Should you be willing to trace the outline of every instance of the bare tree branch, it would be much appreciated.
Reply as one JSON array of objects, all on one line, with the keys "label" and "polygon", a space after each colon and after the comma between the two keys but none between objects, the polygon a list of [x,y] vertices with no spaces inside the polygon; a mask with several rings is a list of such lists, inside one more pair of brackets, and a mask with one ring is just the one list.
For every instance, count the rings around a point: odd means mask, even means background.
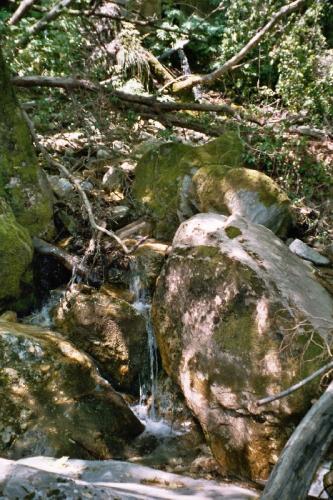
[{"label": "bare tree branch", "polygon": [[34,248],[37,252],[41,254],[55,257],[58,261],[62,263],[65,268],[71,271],[75,270],[79,275],[85,277],[89,276],[90,271],[87,267],[83,265],[81,258],[72,255],[62,249],[43,240],[37,237],[33,237],[33,244]]},{"label": "bare tree branch", "polygon": [[73,0],[59,0],[40,20],[27,29],[26,35],[23,37],[19,43],[19,45],[26,46],[29,42],[30,38],[34,36],[38,33],[42,31],[47,27],[49,23],[61,15],[65,8],[71,4]]},{"label": "bare tree branch", "polygon": [[272,472],[260,500],[305,500],[309,489],[316,471],[322,459],[329,448],[333,440],[333,382],[331,382],[327,389],[306,415],[296,429],[287,443],[279,459]]},{"label": "bare tree branch", "polygon": [[318,376],[328,372],[329,370],[333,369],[333,361],[330,362],[310,375],[287,389],[273,396],[269,396],[259,400],[256,403],[257,406],[261,406],[283,398],[291,394],[301,388],[308,383]]},{"label": "bare tree branch", "polygon": [[13,77],[11,80],[14,85],[22,87],[33,87],[37,86],[44,87],[48,87],[63,88],[67,90],[83,89],[85,90],[94,91],[101,90],[100,86],[88,80],[69,77],[59,77],[37,76],[26,76],[22,77]]},{"label": "bare tree branch", "polygon": [[306,4],[307,0],[295,0],[295,1],[284,6],[272,15],[271,19],[258,31],[240,51],[222,65],[221,67],[210,73],[205,75],[193,75],[173,84],[172,89],[175,92],[191,88],[197,85],[210,85],[230,71],[235,66],[255,47],[257,46],[264,37],[280,20],[299,9]]},{"label": "bare tree branch", "polygon": [[8,22],[9,25],[15,25],[23,18],[25,14],[33,4],[34,4],[39,0],[23,0],[19,5],[18,7],[11,17]]},{"label": "bare tree branch", "polygon": [[[242,120],[253,122],[259,125],[264,125],[261,120],[248,114],[235,106],[226,104],[218,105],[207,103],[181,103],[160,101],[155,98],[126,93],[115,90],[108,90],[109,94],[125,102],[141,104],[147,106],[152,110],[157,113],[165,111],[186,111],[213,112],[220,113],[232,116],[238,120]],[[106,81],[99,84],[86,80],[64,77],[25,76],[12,78],[12,83],[17,86],[24,87],[32,87],[36,86],[49,87],[59,87],[67,90],[82,89],[93,91],[105,91],[105,85],[110,82]]]}]

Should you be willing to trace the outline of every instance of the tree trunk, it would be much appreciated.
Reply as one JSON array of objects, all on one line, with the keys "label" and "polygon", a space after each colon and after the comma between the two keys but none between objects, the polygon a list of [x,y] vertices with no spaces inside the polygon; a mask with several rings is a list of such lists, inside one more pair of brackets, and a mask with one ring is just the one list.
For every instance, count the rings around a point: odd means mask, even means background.
[{"label": "tree trunk", "polygon": [[18,222],[28,230],[31,235],[44,234],[52,232],[52,204],[46,181],[39,168],[37,158],[33,146],[29,130],[24,120],[13,90],[1,50],[0,51],[0,170],[0,197],[4,198],[11,207]]},{"label": "tree trunk", "polygon": [[296,429],[287,443],[277,463],[274,468],[260,500],[305,500],[309,489],[318,466],[333,440],[333,383],[332,381],[325,392],[309,411]]}]

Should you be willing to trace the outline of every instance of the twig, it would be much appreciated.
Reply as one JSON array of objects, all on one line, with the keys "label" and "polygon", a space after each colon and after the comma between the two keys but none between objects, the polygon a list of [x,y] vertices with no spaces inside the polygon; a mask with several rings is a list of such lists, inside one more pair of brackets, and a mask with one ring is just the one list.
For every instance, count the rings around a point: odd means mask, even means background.
[{"label": "twig", "polygon": [[49,23],[61,15],[64,10],[73,0],[59,0],[40,20],[27,29],[26,34],[19,42],[18,44],[24,47],[29,43],[31,37],[35,36],[38,33],[46,29]]},{"label": "twig", "polygon": [[230,71],[234,66],[238,65],[251,50],[257,46],[268,32],[283,18],[296,11],[301,7],[305,5],[307,0],[295,0],[295,1],[281,7],[278,11],[274,12],[270,19],[233,57],[228,60],[220,67],[214,71],[205,75],[191,75],[186,80],[173,85],[173,91],[177,92],[182,90],[191,88],[196,85],[210,85]]},{"label": "twig", "polygon": [[320,375],[325,373],[332,369],[333,369],[333,361],[330,362],[310,375],[296,384],[281,392],[273,396],[269,396],[259,400],[256,403],[257,406],[261,406],[283,398],[287,396],[296,391]]},{"label": "twig", "polygon": [[71,174],[66,167],[59,162],[54,160],[49,154],[44,146],[40,142],[34,129],[34,127],[29,117],[26,112],[22,109],[22,113],[28,125],[31,134],[36,146],[41,152],[48,162],[52,165],[58,168],[63,174],[67,178],[72,182],[76,189],[79,193],[82,199],[86,209],[91,227],[97,231],[101,232],[114,239],[123,250],[126,254],[130,254],[131,252],[119,237],[111,230],[109,230],[97,224],[95,220],[91,205],[89,201],[85,191],[81,186],[80,181]]},{"label": "twig", "polygon": [[11,17],[8,22],[9,25],[15,25],[23,18],[25,14],[32,5],[38,1],[39,0],[23,0],[19,5],[18,7]]}]

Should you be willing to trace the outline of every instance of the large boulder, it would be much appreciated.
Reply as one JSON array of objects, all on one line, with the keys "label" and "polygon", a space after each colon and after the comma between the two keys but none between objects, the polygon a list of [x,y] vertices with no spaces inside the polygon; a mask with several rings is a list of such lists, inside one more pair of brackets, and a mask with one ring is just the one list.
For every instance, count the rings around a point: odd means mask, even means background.
[{"label": "large boulder", "polygon": [[153,321],[164,369],[180,386],[189,406],[198,419],[214,454],[223,472],[255,478],[266,478],[295,425],[311,405],[311,401],[317,394],[318,381],[314,381],[288,397],[274,402],[268,407],[258,407],[255,403],[259,398],[285,389],[323,364],[327,355],[326,346],[332,344],[333,302],[327,291],[315,280],[311,266],[297,257],[269,230],[263,226],[254,224],[239,216],[226,217],[218,214],[198,214],[180,226],[173,241],[173,249],[158,281],[153,303]]},{"label": "large boulder", "polygon": [[262,172],[244,168],[242,163],[243,143],[236,132],[229,131],[220,137],[202,146],[196,147],[182,144],[168,143],[149,150],[141,159],[135,172],[135,180],[133,186],[133,195],[151,216],[154,222],[154,236],[163,240],[171,240],[179,224],[198,212],[214,212],[227,215],[236,214],[244,216],[253,222],[264,225],[280,236],[285,237],[292,222],[289,199],[276,183]]},{"label": "large boulder", "polygon": [[138,393],[140,386],[140,379],[145,367],[148,367],[148,351],[146,327],[144,317],[129,303],[123,297],[121,291],[117,294],[106,291],[97,291],[88,287],[75,286],[66,295],[54,312],[54,319],[56,327],[64,336],[89,354],[97,361],[102,372],[112,383],[116,388],[124,391]]},{"label": "large boulder", "polygon": [[0,200],[0,311],[4,309],[9,303],[15,301],[23,290],[27,296],[31,290],[32,280],[31,261],[32,263],[33,250],[31,238],[27,230],[17,222],[11,209],[1,197]]},{"label": "large boulder", "polygon": [[1,395],[0,416],[0,456],[7,458],[19,458],[31,455],[48,455],[56,457],[67,456],[78,458],[104,459],[121,456],[125,444],[143,430],[143,426],[128,407],[122,398],[98,373],[90,357],[80,351],[58,334],[41,328],[13,323],[0,320],[0,391]]},{"label": "large boulder", "polygon": [[37,235],[46,237],[51,235],[53,231],[53,217],[52,194],[48,186],[46,177],[38,166],[38,161],[33,146],[29,129],[22,115],[6,70],[5,63],[0,50],[0,157],[1,161],[0,182],[0,197],[4,197],[11,207],[18,222],[33,236]]},{"label": "large boulder", "polygon": [[235,214],[243,216],[252,222],[266,226],[281,237],[285,237],[292,222],[290,207],[290,200],[271,178],[259,171],[245,168],[235,168],[228,171],[215,166],[209,166],[200,168],[193,177],[194,191],[199,212],[214,212],[222,214]]},{"label": "large boulder", "polygon": [[224,170],[241,166],[241,157],[243,150],[241,141],[236,133],[230,131],[218,138],[202,146],[194,147],[189,145],[173,143],[167,143],[151,149],[141,158],[135,171],[135,178],[133,186],[133,197],[142,204],[152,217],[154,224],[154,236],[159,239],[170,240],[173,236],[180,222],[194,214],[198,210],[191,204],[191,179],[198,169],[205,166],[219,166]]}]

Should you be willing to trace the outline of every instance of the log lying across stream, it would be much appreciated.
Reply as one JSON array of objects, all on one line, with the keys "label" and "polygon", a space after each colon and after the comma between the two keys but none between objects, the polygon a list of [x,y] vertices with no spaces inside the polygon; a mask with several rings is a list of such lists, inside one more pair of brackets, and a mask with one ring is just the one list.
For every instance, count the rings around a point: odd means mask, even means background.
[{"label": "log lying across stream", "polygon": [[333,441],[333,380],[320,398],[312,407],[298,426],[287,443],[277,463],[274,468],[263,493],[261,500],[305,500],[312,481],[320,463],[328,449]]}]

